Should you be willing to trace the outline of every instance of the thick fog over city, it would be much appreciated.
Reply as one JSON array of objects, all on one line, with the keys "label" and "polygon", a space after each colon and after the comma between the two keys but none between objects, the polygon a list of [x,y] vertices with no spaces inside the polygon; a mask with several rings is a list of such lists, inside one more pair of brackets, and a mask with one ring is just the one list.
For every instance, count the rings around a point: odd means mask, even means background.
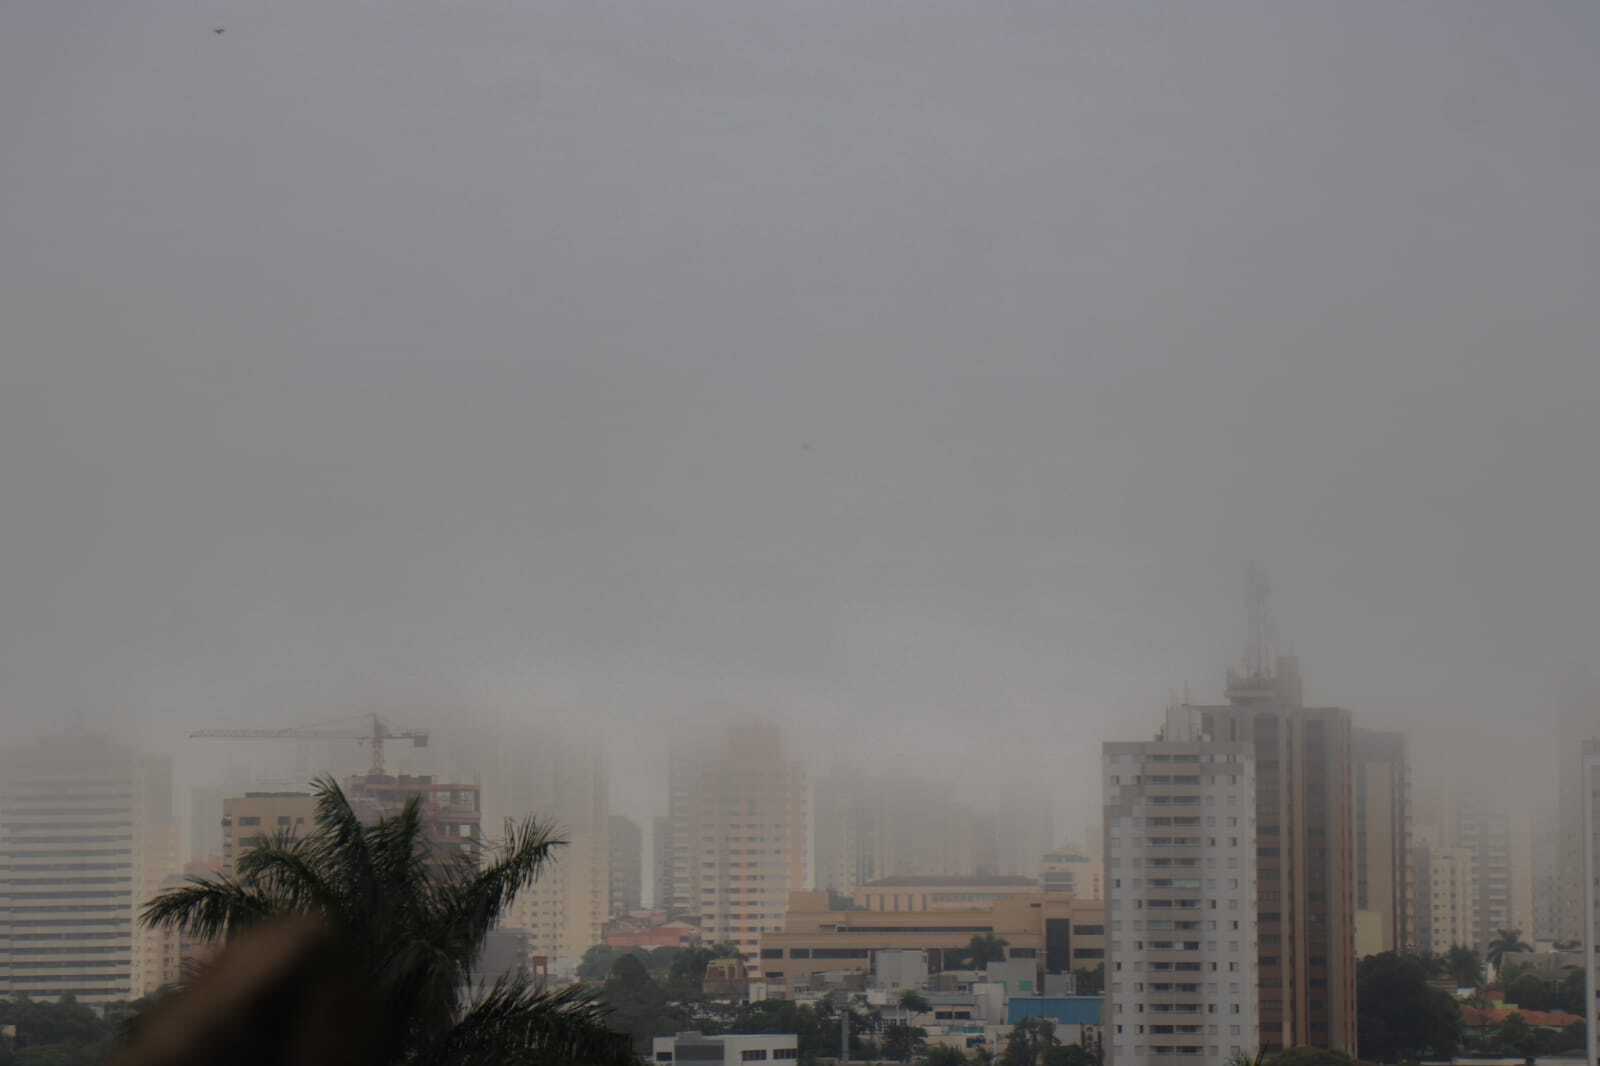
[{"label": "thick fog over city", "polygon": [[[528,813],[581,822],[538,778],[592,759],[601,809],[642,827],[645,904],[666,908],[647,870],[670,806],[672,755],[770,725],[805,778],[802,820],[816,833],[789,888],[824,887],[818,851],[830,782],[897,782],[992,827],[1038,817],[1040,846],[1103,850],[1103,743],[1151,741],[1173,704],[1228,705],[1229,673],[1297,661],[1306,706],[1346,708],[1355,729],[1404,733],[1419,816],[1471,782],[1533,818],[1555,817],[1561,751],[1600,732],[1600,567],[1596,563],[1600,293],[1600,12],[1586,4],[576,3],[99,0],[6,5],[0,24],[0,747],[100,735],[170,761],[178,864],[197,861],[223,795],[366,770],[373,726],[429,734],[385,743],[386,768],[481,786],[484,824]],[[218,729],[344,730],[351,740],[191,738]]]}]

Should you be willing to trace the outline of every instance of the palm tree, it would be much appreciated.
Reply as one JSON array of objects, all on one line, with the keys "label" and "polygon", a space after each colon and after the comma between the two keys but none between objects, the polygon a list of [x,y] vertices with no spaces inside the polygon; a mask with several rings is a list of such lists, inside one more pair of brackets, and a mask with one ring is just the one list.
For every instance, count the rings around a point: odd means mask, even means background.
[{"label": "palm tree", "polygon": [[1449,974],[1459,987],[1477,987],[1482,982],[1482,964],[1478,953],[1472,948],[1462,945],[1452,945],[1443,957],[1445,972]]},{"label": "palm tree", "polygon": [[373,1064],[416,1066],[455,1066],[483,1062],[636,1064],[628,1039],[608,1029],[604,1009],[578,988],[547,992],[523,974],[501,979],[477,1001],[469,998],[471,971],[486,937],[518,892],[533,882],[563,843],[548,826],[531,818],[508,830],[508,838],[480,870],[475,854],[436,855],[426,838],[418,799],[412,798],[398,815],[367,825],[360,820],[340,787],[330,778],[316,781],[317,809],[314,832],[297,839],[283,833],[241,855],[235,876],[195,878],[150,900],[140,916],[145,926],[170,928],[205,939],[226,939],[288,915],[313,915],[326,925],[383,1013],[385,1023]]},{"label": "palm tree", "polygon": [[1500,929],[1490,942],[1486,950],[1486,958],[1489,964],[1498,971],[1502,960],[1506,954],[1533,950],[1520,940],[1520,929]]}]

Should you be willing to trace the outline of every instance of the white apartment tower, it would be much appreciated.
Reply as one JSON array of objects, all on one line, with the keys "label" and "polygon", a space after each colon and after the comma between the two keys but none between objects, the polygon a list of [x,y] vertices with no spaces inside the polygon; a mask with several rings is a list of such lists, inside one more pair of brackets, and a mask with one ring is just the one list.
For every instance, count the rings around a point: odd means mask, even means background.
[{"label": "white apartment tower", "polygon": [[176,869],[170,759],[144,756],[96,736],[51,737],[0,751],[0,998],[22,994],[38,999],[55,999],[68,992],[87,1004],[133,999],[155,988],[171,974],[154,937],[137,927],[137,913],[164,877]]},{"label": "white apartment tower", "polygon": [[1104,1047],[1107,1062],[1120,1066],[1173,1063],[1222,1065],[1237,1055],[1253,1056],[1259,1041],[1259,1021],[1254,744],[1248,741],[1216,741],[1200,731],[1200,714],[1191,707],[1171,708],[1160,736],[1151,742],[1110,742],[1103,745],[1104,839],[1108,913]]}]

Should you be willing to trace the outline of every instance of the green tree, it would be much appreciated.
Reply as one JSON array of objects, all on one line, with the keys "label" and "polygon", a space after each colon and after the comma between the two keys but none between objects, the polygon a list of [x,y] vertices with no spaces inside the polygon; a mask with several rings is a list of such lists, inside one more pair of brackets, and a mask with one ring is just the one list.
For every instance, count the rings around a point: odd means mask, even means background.
[{"label": "green tree", "polygon": [[1586,979],[1583,969],[1578,967],[1569,967],[1555,992],[1554,1005],[1565,1012],[1581,1015],[1585,1014],[1586,988]]},{"label": "green tree", "polygon": [[1002,1058],[1005,1066],[1037,1066],[1041,1057],[1048,1049],[1059,1045],[1054,1022],[1046,1018],[1035,1017],[1022,1019],[1014,1025],[1008,1039]]},{"label": "green tree", "polygon": [[1498,971],[1506,954],[1531,951],[1531,947],[1521,941],[1519,929],[1500,929],[1488,945],[1485,956],[1488,963]]},{"label": "green tree", "polygon": [[901,1022],[890,1022],[883,1030],[882,1049],[884,1056],[895,1062],[908,1062],[926,1048],[926,1030]]},{"label": "green tree", "polygon": [[899,998],[899,1006],[908,1012],[916,1014],[925,1013],[931,1010],[931,1004],[925,995],[914,989],[907,988],[903,990]]},{"label": "green tree", "polygon": [[1527,1010],[1547,1010],[1557,1005],[1557,991],[1555,987],[1532,972],[1522,971],[1506,982],[1503,994],[1506,1002]]},{"label": "green tree", "polygon": [[1354,1060],[1346,1053],[1332,1049],[1307,1046],[1296,1046],[1285,1050],[1271,1059],[1271,1066],[1355,1066]]},{"label": "green tree", "polygon": [[610,1022],[616,1029],[627,1034],[636,1049],[647,1049],[653,1036],[663,1035],[672,1028],[667,996],[650,976],[639,958],[629,953],[616,959],[604,985],[602,999],[611,1011]]},{"label": "green tree", "polygon": [[1084,995],[1098,995],[1104,992],[1104,966],[1102,964],[1092,967],[1081,967],[1073,971],[1076,981],[1077,994]]},{"label": "green tree", "polygon": [[968,1066],[970,1060],[960,1049],[947,1045],[934,1045],[926,1050],[923,1060],[924,1066]]},{"label": "green tree", "polygon": [[1388,1063],[1417,1060],[1428,1054],[1449,1059],[1459,1046],[1461,1014],[1452,996],[1429,983],[1429,970],[1424,960],[1413,955],[1388,952],[1361,959],[1357,969],[1357,1007],[1358,1043],[1365,1059]]},{"label": "green tree", "polygon": [[635,1059],[626,1038],[608,1027],[603,1009],[579,988],[549,993],[522,974],[501,980],[476,1001],[470,999],[471,972],[485,938],[518,893],[536,879],[564,841],[532,817],[510,831],[504,846],[480,869],[477,856],[440,857],[433,852],[425,834],[418,797],[409,801],[398,815],[364,825],[336,781],[321,778],[316,784],[317,810],[314,831],[296,838],[283,833],[239,857],[236,876],[197,878],[153,898],[141,913],[146,926],[173,928],[206,939],[224,938],[290,915],[314,915],[329,928],[386,1019],[396,1021],[376,1036],[374,1063],[577,1060],[632,1065]]},{"label": "green tree", "polygon": [[1454,945],[1444,954],[1443,961],[1444,971],[1455,981],[1458,987],[1477,987],[1482,983],[1483,971],[1482,961],[1476,950],[1462,945]]},{"label": "green tree", "polygon": [[956,969],[983,969],[990,961],[1003,961],[1006,957],[1008,941],[991,933],[973,934],[965,948],[947,950],[945,959],[947,968]]},{"label": "green tree", "polygon": [[670,998],[681,1002],[702,1000],[704,977],[708,962],[718,958],[736,957],[738,953],[737,946],[729,944],[720,944],[707,947],[703,946],[684,949],[673,958],[668,972],[666,988]]},{"label": "green tree", "polygon": [[1514,1012],[1508,1016],[1499,1028],[1496,1035],[1500,1043],[1509,1050],[1524,1057],[1526,1063],[1530,1066],[1535,1062],[1539,1049],[1538,1037],[1535,1031],[1520,1014]]},{"label": "green tree", "polygon": [[1043,1066],[1097,1066],[1094,1056],[1087,1048],[1076,1044],[1061,1044],[1045,1049],[1043,1056]]}]

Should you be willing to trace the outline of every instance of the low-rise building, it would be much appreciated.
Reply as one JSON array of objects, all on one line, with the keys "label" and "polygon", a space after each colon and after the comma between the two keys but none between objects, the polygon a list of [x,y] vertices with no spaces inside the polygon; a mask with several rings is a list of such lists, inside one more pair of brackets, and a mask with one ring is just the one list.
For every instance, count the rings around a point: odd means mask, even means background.
[{"label": "low-rise building", "polygon": [[702,1066],[717,1064],[724,1066],[742,1066],[754,1062],[793,1061],[798,1059],[798,1036],[794,1034],[741,1034],[705,1035],[699,1032],[684,1032],[671,1036],[654,1038],[652,1060],[660,1064],[693,1063]]},{"label": "low-rise building", "polygon": [[963,909],[927,908],[830,911],[827,893],[792,892],[783,931],[764,933],[760,945],[761,972],[771,996],[783,998],[831,973],[869,974],[876,953],[911,950],[925,952],[929,974],[938,974],[967,949],[973,938],[993,936],[1005,941],[1006,959],[1031,961],[1037,976],[1102,966],[1105,955],[1105,903],[1037,892],[1037,887],[1026,893],[1004,893],[997,901]]},{"label": "low-rise building", "polygon": [[1019,876],[941,877],[898,876],[879,879],[856,887],[850,894],[857,905],[871,911],[889,911],[969,910],[988,906],[1005,899],[1036,894],[1040,891],[1039,879]]}]

